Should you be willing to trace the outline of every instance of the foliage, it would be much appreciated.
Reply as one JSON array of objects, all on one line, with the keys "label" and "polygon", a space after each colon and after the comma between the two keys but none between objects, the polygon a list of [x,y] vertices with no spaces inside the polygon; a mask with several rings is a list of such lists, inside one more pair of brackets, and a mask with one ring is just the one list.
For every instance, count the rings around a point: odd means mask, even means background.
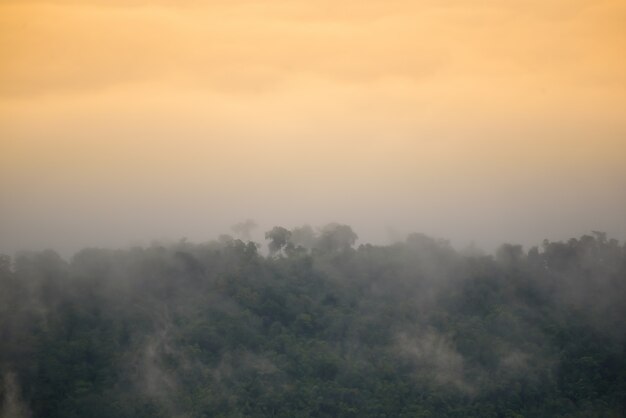
[{"label": "foliage", "polygon": [[547,242],[526,252],[518,245],[503,245],[494,256],[460,254],[445,242],[415,233],[404,242],[386,246],[362,245],[355,249],[356,234],[346,225],[331,225],[316,232],[307,226],[290,231],[279,226],[269,231],[271,257],[260,255],[257,244],[225,237],[215,242],[192,244],[185,241],[170,245],[122,250],[84,249],[67,262],[51,251],[0,257],[0,373],[2,377],[0,416],[67,417],[611,417],[625,416],[626,402],[626,246],[599,233],[563,242]]}]

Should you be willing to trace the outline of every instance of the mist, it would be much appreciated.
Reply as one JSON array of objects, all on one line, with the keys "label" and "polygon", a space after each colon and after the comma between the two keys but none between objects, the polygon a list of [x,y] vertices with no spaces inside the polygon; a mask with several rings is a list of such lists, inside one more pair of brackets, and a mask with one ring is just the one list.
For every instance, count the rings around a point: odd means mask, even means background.
[{"label": "mist", "polygon": [[251,239],[259,225],[250,219],[234,224],[232,234],[249,235],[245,240],[225,233],[215,240],[196,243],[182,240],[116,249],[84,248],[67,260],[51,250],[19,252],[14,257],[2,256],[0,268],[0,331],[3,341],[0,351],[0,412],[7,417],[131,416],[135,417],[270,416],[439,416],[618,416],[624,411],[626,326],[626,244],[598,231],[565,241],[544,240],[529,249],[517,244],[502,244],[491,254],[474,246],[458,251],[446,240],[415,232],[386,245],[363,243],[352,226],[337,223],[289,228],[278,225],[263,232],[264,244]]},{"label": "mist", "polygon": [[615,0],[488,1],[326,0],[177,0],[0,0],[0,418],[28,418],[455,417],[626,417],[626,31],[626,2]]},{"label": "mist", "polygon": [[548,4],[441,2],[381,2],[318,6],[269,0],[258,6],[249,2],[135,2],[131,4],[48,0],[44,2],[4,2],[0,5],[2,50],[0,72],[0,252],[53,247],[67,256],[86,246],[125,246],[160,239],[205,241],[231,231],[230,227],[252,217],[259,225],[257,232],[279,225],[346,223],[358,230],[362,242],[388,243],[388,230],[445,237],[461,248],[473,242],[491,251],[507,240],[530,246],[544,239],[563,240],[598,230],[626,240],[626,106],[623,19],[626,6],[616,1],[561,0]]}]

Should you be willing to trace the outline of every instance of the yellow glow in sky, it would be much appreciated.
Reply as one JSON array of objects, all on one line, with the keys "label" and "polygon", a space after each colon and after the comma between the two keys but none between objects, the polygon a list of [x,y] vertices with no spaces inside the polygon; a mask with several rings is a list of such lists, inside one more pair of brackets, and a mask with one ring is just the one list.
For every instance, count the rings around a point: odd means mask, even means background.
[{"label": "yellow glow in sky", "polygon": [[451,0],[403,1],[149,1],[79,0],[53,1],[0,1],[0,251],[51,246],[68,251],[84,245],[117,245],[160,237],[209,239],[242,219],[253,217],[264,227],[335,221],[351,223],[364,240],[385,241],[388,229],[425,232],[463,244],[473,240],[488,246],[504,240],[535,244],[544,238],[561,239],[599,229],[623,240],[626,236],[626,4],[623,0],[488,1]]}]

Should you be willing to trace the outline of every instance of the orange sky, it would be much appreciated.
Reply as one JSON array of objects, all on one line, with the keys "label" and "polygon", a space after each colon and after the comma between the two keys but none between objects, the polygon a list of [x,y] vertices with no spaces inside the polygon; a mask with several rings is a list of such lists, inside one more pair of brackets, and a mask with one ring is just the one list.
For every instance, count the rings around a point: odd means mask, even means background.
[{"label": "orange sky", "polygon": [[84,245],[120,245],[164,237],[206,240],[251,216],[264,227],[335,221],[351,223],[364,240],[386,241],[389,230],[425,232],[463,245],[472,240],[489,248],[502,239],[534,244],[544,238],[561,239],[596,229],[626,239],[626,1],[550,0],[303,1],[291,0],[243,1],[0,0],[0,252],[52,246],[68,252]]}]

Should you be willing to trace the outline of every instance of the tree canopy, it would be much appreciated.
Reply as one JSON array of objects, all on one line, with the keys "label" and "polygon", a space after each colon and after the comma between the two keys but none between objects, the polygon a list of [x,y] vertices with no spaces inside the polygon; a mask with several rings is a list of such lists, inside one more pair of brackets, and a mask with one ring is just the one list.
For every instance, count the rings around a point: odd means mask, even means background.
[{"label": "tree canopy", "polygon": [[600,232],[563,242],[547,242],[526,251],[519,245],[505,244],[492,255],[458,252],[445,241],[418,234],[409,235],[405,241],[383,246],[364,244],[355,247],[357,236],[349,226],[333,224],[320,229],[275,227],[266,234],[271,255],[264,256],[256,243],[227,237],[206,243],[183,242],[115,250],[87,247],[66,261],[53,251],[27,252],[0,258],[0,417],[15,417],[445,417],[619,417],[626,412],[626,246]]}]

